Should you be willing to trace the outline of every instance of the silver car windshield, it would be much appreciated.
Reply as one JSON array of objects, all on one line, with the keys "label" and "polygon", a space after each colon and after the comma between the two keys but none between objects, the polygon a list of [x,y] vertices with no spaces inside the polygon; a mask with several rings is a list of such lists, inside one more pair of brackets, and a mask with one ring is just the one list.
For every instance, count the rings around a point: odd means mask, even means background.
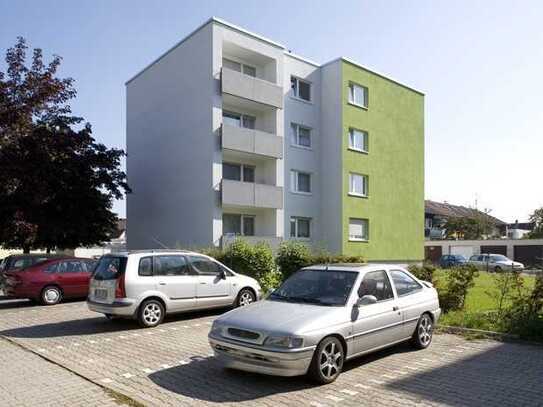
[{"label": "silver car windshield", "polygon": [[269,298],[271,300],[313,304],[325,306],[343,306],[345,305],[355,283],[357,276],[357,272],[345,271],[311,270],[300,270],[283,282],[281,286],[272,293]]}]

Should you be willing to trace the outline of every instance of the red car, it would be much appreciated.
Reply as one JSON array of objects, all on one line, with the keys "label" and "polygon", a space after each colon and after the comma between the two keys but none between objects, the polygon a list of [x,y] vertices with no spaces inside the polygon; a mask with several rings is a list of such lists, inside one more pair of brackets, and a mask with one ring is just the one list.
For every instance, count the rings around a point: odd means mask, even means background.
[{"label": "red car", "polygon": [[64,298],[83,298],[87,296],[90,277],[96,263],[95,260],[83,258],[58,258],[44,261],[23,269],[18,269],[5,272],[5,291],[8,297],[19,298],[26,298],[40,302],[45,305],[53,305],[58,303]]}]

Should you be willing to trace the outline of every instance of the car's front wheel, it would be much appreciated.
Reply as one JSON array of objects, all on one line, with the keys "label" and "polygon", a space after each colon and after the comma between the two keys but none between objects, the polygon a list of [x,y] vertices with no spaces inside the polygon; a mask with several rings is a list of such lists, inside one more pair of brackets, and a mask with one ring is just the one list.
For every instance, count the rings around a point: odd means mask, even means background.
[{"label": "car's front wheel", "polygon": [[43,305],[54,305],[59,303],[62,299],[62,294],[61,289],[55,286],[46,286],[42,291],[40,300]]},{"label": "car's front wheel", "polygon": [[418,322],[417,327],[412,337],[411,343],[418,349],[423,349],[427,348],[430,344],[432,340],[433,334],[433,323],[432,319],[429,314],[425,313],[420,317]]},{"label": "car's front wheel", "polygon": [[256,297],[254,293],[251,289],[245,288],[239,292],[236,302],[236,307],[241,307],[246,306],[256,301]]},{"label": "car's front wheel", "polygon": [[163,321],[165,312],[165,308],[161,302],[157,300],[151,299],[152,300],[147,300],[142,303],[139,309],[138,316],[138,321],[141,326],[146,328],[153,327],[157,326]]},{"label": "car's front wheel", "polygon": [[323,339],[315,351],[308,373],[312,379],[321,384],[327,384],[336,380],[340,373],[341,373],[344,361],[344,350],[340,341],[334,337],[330,337]]},{"label": "car's front wheel", "polygon": [[495,272],[497,273],[501,273],[502,270],[500,266],[496,266],[494,269]]}]

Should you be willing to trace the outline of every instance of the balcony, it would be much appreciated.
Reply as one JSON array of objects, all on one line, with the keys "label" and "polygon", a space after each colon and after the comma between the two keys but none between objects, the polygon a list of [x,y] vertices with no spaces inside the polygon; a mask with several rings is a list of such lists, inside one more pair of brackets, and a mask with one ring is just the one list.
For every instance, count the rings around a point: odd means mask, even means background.
[{"label": "balcony", "polygon": [[226,149],[255,154],[278,159],[282,158],[283,154],[283,138],[273,134],[258,130],[223,124],[222,129],[222,147]]},{"label": "balcony", "polygon": [[247,182],[236,181],[223,179],[221,191],[223,205],[259,208],[283,209],[283,188],[274,185],[270,185]]},{"label": "balcony", "polygon": [[247,242],[251,245],[254,245],[258,243],[265,243],[269,245],[274,252],[279,248],[279,246],[283,239],[277,236],[252,236],[230,235],[223,235],[221,239],[221,245],[223,248],[233,243],[236,239],[240,239]]},{"label": "balcony", "polygon": [[223,67],[222,72],[221,85],[223,93],[250,100],[276,108],[282,109],[283,105],[283,92],[281,87],[271,82],[257,78]]}]

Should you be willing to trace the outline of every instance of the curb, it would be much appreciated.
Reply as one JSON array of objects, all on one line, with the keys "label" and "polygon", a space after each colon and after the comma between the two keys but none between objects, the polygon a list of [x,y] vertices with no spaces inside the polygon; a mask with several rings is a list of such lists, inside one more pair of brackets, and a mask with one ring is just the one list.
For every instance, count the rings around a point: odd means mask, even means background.
[{"label": "curb", "polygon": [[479,335],[485,339],[491,339],[503,342],[512,342],[536,346],[543,347],[543,343],[522,339],[519,335],[506,333],[469,328],[455,326],[439,325],[435,329],[440,333],[446,333],[460,335],[468,335],[466,334]]}]

